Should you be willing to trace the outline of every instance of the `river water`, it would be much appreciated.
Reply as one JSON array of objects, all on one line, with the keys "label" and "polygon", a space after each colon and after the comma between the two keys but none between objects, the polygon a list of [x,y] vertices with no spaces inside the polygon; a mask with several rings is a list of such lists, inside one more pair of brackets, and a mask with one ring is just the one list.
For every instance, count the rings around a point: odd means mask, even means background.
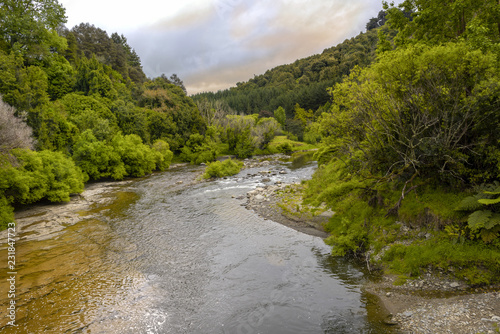
[{"label": "river water", "polygon": [[[197,166],[183,166],[129,183],[113,193],[114,203],[81,214],[84,219],[74,223],[66,223],[56,228],[49,238],[34,238],[35,232],[19,232],[16,248],[17,265],[16,298],[16,327],[6,326],[7,291],[6,272],[0,274],[0,327],[4,333],[239,333],[390,333],[391,329],[383,325],[378,316],[376,303],[361,290],[366,275],[351,262],[330,257],[330,249],[320,238],[304,234],[263,218],[242,206],[245,200],[236,198],[263,184],[259,171],[285,170],[287,174],[274,173],[270,181],[297,182],[311,176],[316,166],[313,162],[296,168],[290,163],[280,162],[264,167],[243,170],[238,176],[215,181],[194,183],[202,168]],[[8,258],[3,247],[0,253],[2,259]]]}]

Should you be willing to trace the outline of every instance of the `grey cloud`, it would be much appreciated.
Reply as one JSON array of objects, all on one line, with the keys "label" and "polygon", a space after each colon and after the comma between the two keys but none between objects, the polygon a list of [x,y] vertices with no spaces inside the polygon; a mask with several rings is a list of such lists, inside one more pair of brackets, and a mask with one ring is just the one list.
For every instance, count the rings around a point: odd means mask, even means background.
[{"label": "grey cloud", "polygon": [[359,33],[364,30],[366,22],[381,10],[381,5],[369,0],[344,1],[320,0],[315,1],[287,0],[274,1],[266,0],[247,1],[239,0],[215,0],[212,6],[201,10],[192,9],[173,20],[158,23],[127,34],[130,43],[140,55],[146,74],[151,77],[167,74],[177,73],[184,82],[189,93],[224,89],[234,85],[239,81],[244,81],[275,66],[292,62],[297,59],[317,53]]}]

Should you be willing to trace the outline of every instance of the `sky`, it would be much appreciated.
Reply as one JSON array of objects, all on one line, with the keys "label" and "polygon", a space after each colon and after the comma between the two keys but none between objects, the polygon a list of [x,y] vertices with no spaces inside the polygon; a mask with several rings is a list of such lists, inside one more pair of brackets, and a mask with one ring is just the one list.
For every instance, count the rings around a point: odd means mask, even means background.
[{"label": "sky", "polygon": [[65,25],[70,29],[76,25],[87,22],[106,31],[110,35],[115,32],[124,35],[140,57],[144,71],[150,79],[164,74],[169,76],[175,72],[183,81],[189,94],[226,89],[279,65],[291,63],[297,59],[316,54],[362,32],[370,18],[375,17],[382,8],[382,0],[180,0],[59,0],[65,9],[68,21]]}]

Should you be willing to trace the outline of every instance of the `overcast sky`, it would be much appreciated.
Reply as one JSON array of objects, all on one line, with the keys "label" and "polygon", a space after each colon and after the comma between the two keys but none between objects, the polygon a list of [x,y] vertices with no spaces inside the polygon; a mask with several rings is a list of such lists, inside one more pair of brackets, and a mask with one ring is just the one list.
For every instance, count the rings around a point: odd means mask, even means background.
[{"label": "overcast sky", "polygon": [[175,73],[183,80],[189,94],[205,91],[215,91],[233,86],[240,81],[245,81],[275,66],[293,62],[297,59],[320,53],[326,48],[333,46],[364,31],[366,23],[382,9],[382,0],[173,0],[58,0],[66,8],[67,28],[87,22],[107,31],[108,35],[117,32],[125,36],[141,58],[144,71],[148,77],[156,77],[164,73],[168,76]]}]

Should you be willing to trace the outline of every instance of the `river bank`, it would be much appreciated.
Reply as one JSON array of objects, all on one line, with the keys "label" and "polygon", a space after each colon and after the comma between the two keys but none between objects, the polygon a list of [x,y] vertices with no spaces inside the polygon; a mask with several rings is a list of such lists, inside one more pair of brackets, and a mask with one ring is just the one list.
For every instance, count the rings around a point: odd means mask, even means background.
[{"label": "river bank", "polygon": [[[461,334],[500,333],[500,286],[492,287],[486,291],[478,289],[471,289],[467,284],[446,277],[445,273],[428,273],[425,277],[415,280],[410,280],[402,285],[395,285],[396,277],[385,275],[378,280],[367,282],[364,288],[366,292],[377,297],[385,309],[383,313],[387,314],[386,323],[398,326],[403,333],[446,333]],[[304,233],[325,238],[328,234],[323,230],[321,223],[328,219],[333,213],[327,210],[320,211],[312,214],[297,206],[299,201],[298,195],[293,189],[295,185],[277,184],[263,186],[248,192],[245,207],[256,212],[264,218],[272,220]]]}]

